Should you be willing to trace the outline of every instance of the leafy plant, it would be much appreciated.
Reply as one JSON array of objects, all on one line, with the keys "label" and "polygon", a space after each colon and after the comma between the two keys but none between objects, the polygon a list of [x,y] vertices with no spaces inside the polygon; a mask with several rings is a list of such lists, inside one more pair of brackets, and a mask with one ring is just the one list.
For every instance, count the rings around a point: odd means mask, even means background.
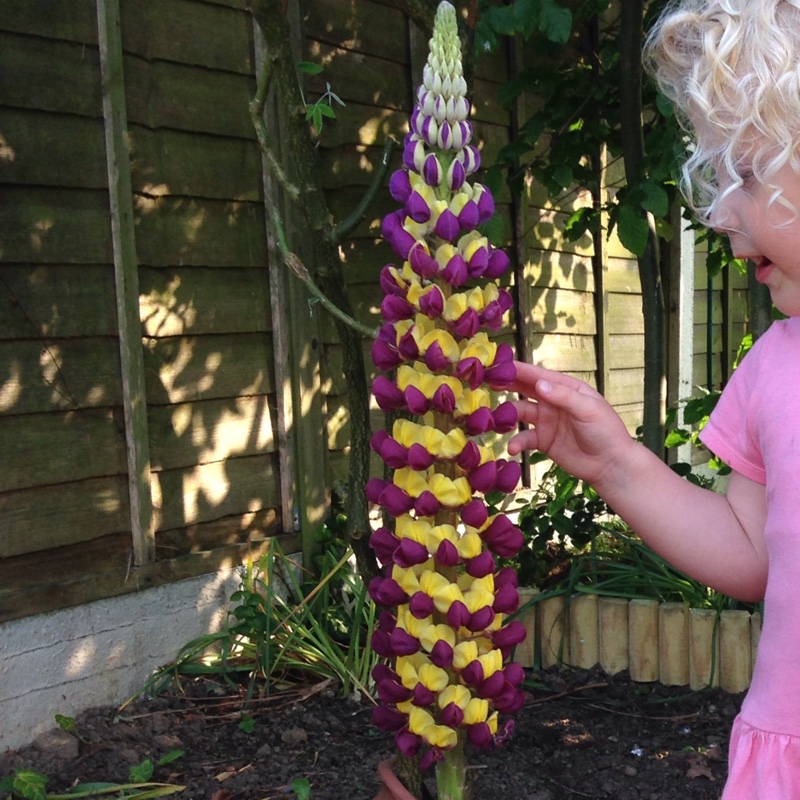
[{"label": "leafy plant", "polygon": [[[285,554],[276,540],[271,541],[269,552],[256,565],[249,564],[242,578],[242,587],[230,597],[234,604],[227,624],[221,631],[196,638],[182,647],[174,661],[158,670],[142,691],[160,692],[174,680],[187,676],[217,675],[234,688],[246,680],[248,700],[258,690],[265,693],[309,676],[335,680],[346,694],[359,693],[370,697],[370,674],[376,658],[367,645],[375,624],[376,610],[363,582],[351,565],[352,551],[333,529],[327,529],[319,536],[324,546],[320,562],[322,577],[318,583],[301,581],[297,576],[303,570]],[[244,717],[240,726],[244,731],[249,724]]]},{"label": "leafy plant", "polygon": [[69,792],[61,794],[51,794],[46,791],[48,776],[29,770],[14,770],[12,775],[0,780],[0,791],[8,794],[10,798],[22,800],[81,800],[85,798],[100,798],[109,797],[128,798],[132,800],[149,800],[181,792],[185,787],[181,785],[164,784],[145,781],[123,784],[99,782],[80,784],[71,787]]}]

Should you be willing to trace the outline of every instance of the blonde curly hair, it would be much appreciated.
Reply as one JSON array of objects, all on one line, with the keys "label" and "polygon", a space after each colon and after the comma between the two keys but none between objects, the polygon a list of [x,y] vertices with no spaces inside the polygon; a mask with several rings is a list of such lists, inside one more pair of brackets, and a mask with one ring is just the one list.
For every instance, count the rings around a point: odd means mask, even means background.
[{"label": "blonde curly hair", "polygon": [[[698,216],[707,223],[717,201],[752,178],[774,189],[771,200],[789,206],[770,179],[787,163],[800,174],[800,0],[678,0],[667,7],[650,31],[645,46],[645,64],[663,93],[674,102],[678,120],[693,140],[683,167],[681,189]],[[719,177],[727,187],[720,193]]]}]

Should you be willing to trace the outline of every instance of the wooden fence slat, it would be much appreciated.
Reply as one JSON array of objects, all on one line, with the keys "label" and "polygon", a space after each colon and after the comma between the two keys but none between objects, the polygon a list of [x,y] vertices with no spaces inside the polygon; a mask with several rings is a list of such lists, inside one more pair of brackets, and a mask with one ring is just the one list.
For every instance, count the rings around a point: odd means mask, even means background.
[{"label": "wooden fence slat", "polygon": [[100,46],[103,107],[106,135],[106,148],[114,261],[127,453],[133,554],[135,566],[150,563],[155,560],[155,543],[150,486],[150,458],[139,305],[138,270],[136,251],[129,155],[126,140],[127,128],[125,86],[122,68],[122,49],[120,27],[119,0],[97,0],[98,29]]}]

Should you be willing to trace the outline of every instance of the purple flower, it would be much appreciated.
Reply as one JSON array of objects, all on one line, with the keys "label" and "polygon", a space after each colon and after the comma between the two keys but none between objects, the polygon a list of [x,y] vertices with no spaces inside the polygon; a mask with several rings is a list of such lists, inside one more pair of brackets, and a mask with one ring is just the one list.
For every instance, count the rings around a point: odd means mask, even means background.
[{"label": "purple flower", "polygon": [[475,498],[463,506],[461,510],[461,518],[463,523],[468,526],[476,528],[481,528],[486,522],[488,518],[488,511],[483,501],[479,498]]},{"label": "purple flower", "polygon": [[442,167],[437,157],[433,154],[429,154],[425,159],[421,173],[426,184],[434,187],[438,187],[442,179]]},{"label": "purple flower", "polygon": [[389,187],[391,195],[397,202],[404,205],[410,196],[412,192],[411,184],[407,170],[399,169],[394,172],[390,179]]},{"label": "purple flower", "polygon": [[451,567],[457,565],[459,561],[458,551],[455,545],[450,541],[445,539],[440,544],[435,555],[436,562],[442,566]]},{"label": "purple flower", "polygon": [[418,619],[424,619],[434,613],[435,608],[433,599],[423,592],[419,591],[410,597],[409,605],[409,609],[414,617]]},{"label": "purple flower", "polygon": [[519,482],[521,477],[521,469],[520,465],[517,461],[500,459],[496,462],[497,466],[497,474],[495,484],[495,489],[504,493],[509,493],[515,489]]},{"label": "purple flower", "polygon": [[414,443],[408,450],[408,466],[417,471],[423,471],[429,468],[434,462],[434,457],[426,450],[424,446],[418,443]]},{"label": "purple flower", "polygon": [[384,565],[392,563],[394,550],[399,546],[400,541],[387,527],[379,527],[372,535],[370,539],[370,545],[375,552],[377,559]]},{"label": "purple flower", "polygon": [[422,738],[405,728],[396,733],[395,738],[395,743],[399,751],[407,758],[413,758],[418,752],[422,742]]},{"label": "purple flower", "polygon": [[472,471],[468,476],[469,483],[473,490],[486,494],[494,489],[498,470],[498,466],[496,461],[487,461]]},{"label": "purple flower", "polygon": [[400,656],[407,656],[415,654],[419,651],[421,646],[419,640],[406,631],[402,628],[396,627],[390,635],[391,646],[394,654]]},{"label": "purple flower", "polygon": [[517,610],[519,606],[519,594],[517,588],[510,584],[505,585],[498,588],[495,583],[495,600],[493,607],[496,613],[509,614]]},{"label": "purple flower", "polygon": [[385,295],[381,303],[381,313],[384,319],[393,323],[401,320],[414,318],[416,310],[406,299],[394,294]]},{"label": "purple flower", "polygon": [[510,260],[507,254],[502,249],[494,249],[491,255],[486,269],[484,273],[484,277],[490,280],[494,280],[498,278],[506,272],[510,264]]},{"label": "purple flower", "polygon": [[478,409],[464,419],[464,427],[469,436],[475,436],[483,434],[494,429],[494,420],[492,412],[489,408],[483,407]]},{"label": "purple flower", "polygon": [[457,462],[460,467],[467,472],[474,470],[480,463],[481,455],[480,450],[474,441],[469,440],[457,458]]},{"label": "purple flower", "polygon": [[421,244],[417,243],[411,249],[409,255],[409,262],[412,269],[416,274],[425,279],[431,279],[438,273],[439,269],[438,262],[425,249]]},{"label": "purple flower", "polygon": [[451,387],[446,384],[442,384],[435,392],[431,400],[431,405],[434,410],[447,414],[451,414],[455,410],[456,400],[455,396]]},{"label": "purple flower", "polygon": [[429,554],[425,546],[410,539],[402,539],[399,546],[394,554],[394,561],[399,567],[408,568],[423,563],[428,560]]},{"label": "purple flower", "polygon": [[431,215],[431,210],[428,204],[420,194],[413,192],[406,204],[406,212],[415,222],[424,223],[430,219]]},{"label": "purple flower", "polygon": [[407,594],[397,582],[391,578],[383,578],[377,577],[370,582],[369,589],[371,595],[373,599],[377,604],[385,606],[396,606],[407,602],[409,598]]},{"label": "purple flower", "polygon": [[516,555],[524,544],[524,538],[521,531],[511,523],[507,516],[499,513],[482,535],[484,540],[491,551],[502,558],[510,558]]},{"label": "purple flower", "polygon": [[411,510],[414,506],[414,500],[401,489],[393,484],[388,484],[381,494],[378,503],[384,507],[389,514],[395,518],[401,516]]},{"label": "purple flower", "polygon": [[433,517],[440,510],[441,505],[431,491],[425,491],[418,497],[414,506],[415,513],[419,516],[424,517]]},{"label": "purple flower", "polygon": [[441,712],[441,723],[450,727],[455,728],[459,727],[463,723],[464,714],[461,708],[456,703],[449,703]]},{"label": "purple flower", "polygon": [[418,683],[414,688],[412,695],[412,704],[423,707],[430,705],[435,701],[436,697],[435,693],[426,687],[422,683]]},{"label": "purple flower", "polygon": [[430,658],[432,663],[440,668],[447,669],[451,667],[454,657],[454,652],[452,646],[447,642],[443,640],[438,640],[434,646],[430,653]]},{"label": "purple flower", "polygon": [[458,362],[455,372],[456,376],[467,383],[474,392],[484,381],[484,366],[477,357],[468,357]]},{"label": "purple flower", "polygon": [[477,693],[479,697],[486,699],[491,699],[500,693],[503,689],[506,681],[502,670],[498,670],[482,682],[477,688]]},{"label": "purple flower", "polygon": [[384,680],[377,684],[377,690],[380,701],[385,704],[392,704],[401,703],[411,699],[412,695],[411,691],[395,680]]},{"label": "purple flower", "polygon": [[388,371],[401,364],[403,360],[395,346],[378,337],[373,343],[372,348],[372,355],[373,361],[378,369]]},{"label": "purple flower", "polygon": [[404,392],[405,400],[405,404],[410,412],[415,415],[422,416],[429,410],[431,403],[420,390],[413,386],[408,386]]},{"label": "purple flower", "polygon": [[424,360],[427,367],[433,372],[442,372],[448,367],[450,363],[443,353],[441,346],[438,341],[432,344],[426,351]]},{"label": "purple flower", "polygon": [[498,433],[505,433],[514,429],[518,424],[518,412],[512,401],[508,401],[499,405],[493,412],[493,423],[494,431]]},{"label": "purple flower", "polygon": [[372,386],[372,393],[375,398],[378,405],[382,411],[387,412],[405,408],[405,398],[403,394],[391,379],[379,374],[374,380]]},{"label": "purple flower", "polygon": [[464,284],[468,278],[468,272],[466,263],[460,254],[455,254],[450,259],[442,272],[442,278],[454,288],[458,288]]},{"label": "purple flower", "polygon": [[[481,578],[494,572],[495,566],[495,561],[490,551],[484,550],[477,556],[467,561],[465,567],[467,574],[474,578]],[[495,594],[496,600],[494,608],[497,613],[507,613],[497,607],[497,593]]]},{"label": "purple flower", "polygon": [[495,613],[491,606],[487,605],[472,614],[469,621],[465,626],[471,631],[477,633],[482,631],[491,624],[495,617]]},{"label": "purple flower", "polygon": [[420,759],[420,770],[424,772],[431,768],[435,764],[444,760],[444,754],[441,749],[437,747],[434,747],[427,750]]},{"label": "purple flower", "polygon": [[470,742],[475,746],[482,749],[488,747],[492,742],[492,734],[487,722],[481,722],[470,726],[467,731],[467,735]]},{"label": "purple flower", "polygon": [[526,631],[525,626],[520,622],[515,620],[508,623],[492,634],[492,642],[496,647],[505,648],[513,647],[525,640],[526,636]]},{"label": "purple flower", "polygon": [[464,338],[470,338],[476,334],[480,328],[480,319],[478,314],[474,309],[469,308],[453,323],[450,326],[450,331],[456,336]]},{"label": "purple flower", "polygon": [[402,713],[396,709],[387,706],[379,705],[373,708],[372,713],[372,719],[374,724],[381,730],[393,731],[398,730],[404,726],[407,722],[407,715]]},{"label": "purple flower", "polygon": [[420,311],[428,317],[432,319],[440,317],[443,311],[444,305],[444,298],[440,288],[434,285],[433,288],[420,297],[419,304]]},{"label": "purple flower", "polygon": [[466,626],[469,621],[471,616],[469,611],[463,601],[457,600],[451,603],[446,616],[448,624],[457,631],[461,626]]},{"label": "purple flower", "polygon": [[457,217],[448,209],[444,209],[436,222],[434,228],[434,233],[438,236],[447,241],[453,241],[460,235],[461,229]]}]

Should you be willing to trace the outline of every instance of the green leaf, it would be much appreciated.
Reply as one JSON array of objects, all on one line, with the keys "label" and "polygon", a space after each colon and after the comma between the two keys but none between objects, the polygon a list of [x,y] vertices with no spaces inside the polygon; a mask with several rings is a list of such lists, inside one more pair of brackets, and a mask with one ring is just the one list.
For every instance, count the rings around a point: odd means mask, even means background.
[{"label": "green leaf", "polygon": [[570,11],[557,5],[554,0],[541,0],[539,28],[547,37],[550,41],[560,44],[564,44],[569,40],[572,26],[572,15]]},{"label": "green leaf", "polygon": [[240,730],[248,734],[252,733],[254,729],[255,725],[255,719],[251,716],[247,714],[243,714],[240,722],[238,726]]},{"label": "green leaf", "polygon": [[323,67],[313,62],[300,62],[296,65],[296,69],[300,72],[314,76],[323,72]]},{"label": "green leaf", "polygon": [[325,117],[335,119],[336,115],[334,110],[329,104],[320,102],[317,106],[322,116]]},{"label": "green leaf", "polygon": [[55,714],[55,721],[62,730],[66,732],[73,732],[76,728],[76,721],[74,718],[65,716],[60,714]]},{"label": "green leaf", "polygon": [[487,11],[486,18],[494,31],[502,35],[512,35],[515,31],[515,25],[514,10],[513,6],[500,7],[494,6]]},{"label": "green leaf", "polygon": [[689,442],[691,438],[691,433],[681,429],[677,429],[670,432],[667,436],[665,442],[665,447],[669,449]]},{"label": "green leaf", "polygon": [[145,759],[141,764],[133,766],[129,769],[129,781],[133,783],[147,783],[153,775],[155,768],[153,762],[149,759]]},{"label": "green leaf", "polygon": [[529,38],[536,28],[539,19],[538,6],[537,0],[516,0],[513,6],[513,14],[516,31],[522,35],[525,39]]},{"label": "green leaf", "polygon": [[171,751],[167,753],[158,760],[158,765],[161,766],[171,763],[182,757],[185,753],[185,751],[180,749],[176,749]]},{"label": "green leaf", "polygon": [[646,210],[657,216],[663,217],[667,215],[669,208],[669,199],[667,193],[663,187],[650,181],[643,181],[639,188],[643,194],[643,198],[641,202],[642,207]]},{"label": "green leaf", "polygon": [[649,227],[646,221],[636,209],[628,205],[622,205],[619,209],[619,214],[617,227],[619,239],[623,245],[636,256],[642,256],[646,248],[649,234]]},{"label": "green leaf", "polygon": [[553,178],[561,188],[567,188],[573,183],[573,170],[569,165],[561,164],[556,167],[553,171]]},{"label": "green leaf", "polygon": [[291,787],[298,799],[299,800],[309,800],[311,791],[310,783],[306,777],[299,777],[292,780]]},{"label": "green leaf", "polygon": [[15,772],[13,780],[13,791],[26,800],[46,800],[46,785],[48,781],[48,777],[39,773],[29,770],[20,770]]},{"label": "green leaf", "polygon": [[486,236],[492,244],[497,247],[502,246],[505,233],[505,222],[501,212],[497,212],[486,222],[481,224],[478,228],[479,232]]}]

